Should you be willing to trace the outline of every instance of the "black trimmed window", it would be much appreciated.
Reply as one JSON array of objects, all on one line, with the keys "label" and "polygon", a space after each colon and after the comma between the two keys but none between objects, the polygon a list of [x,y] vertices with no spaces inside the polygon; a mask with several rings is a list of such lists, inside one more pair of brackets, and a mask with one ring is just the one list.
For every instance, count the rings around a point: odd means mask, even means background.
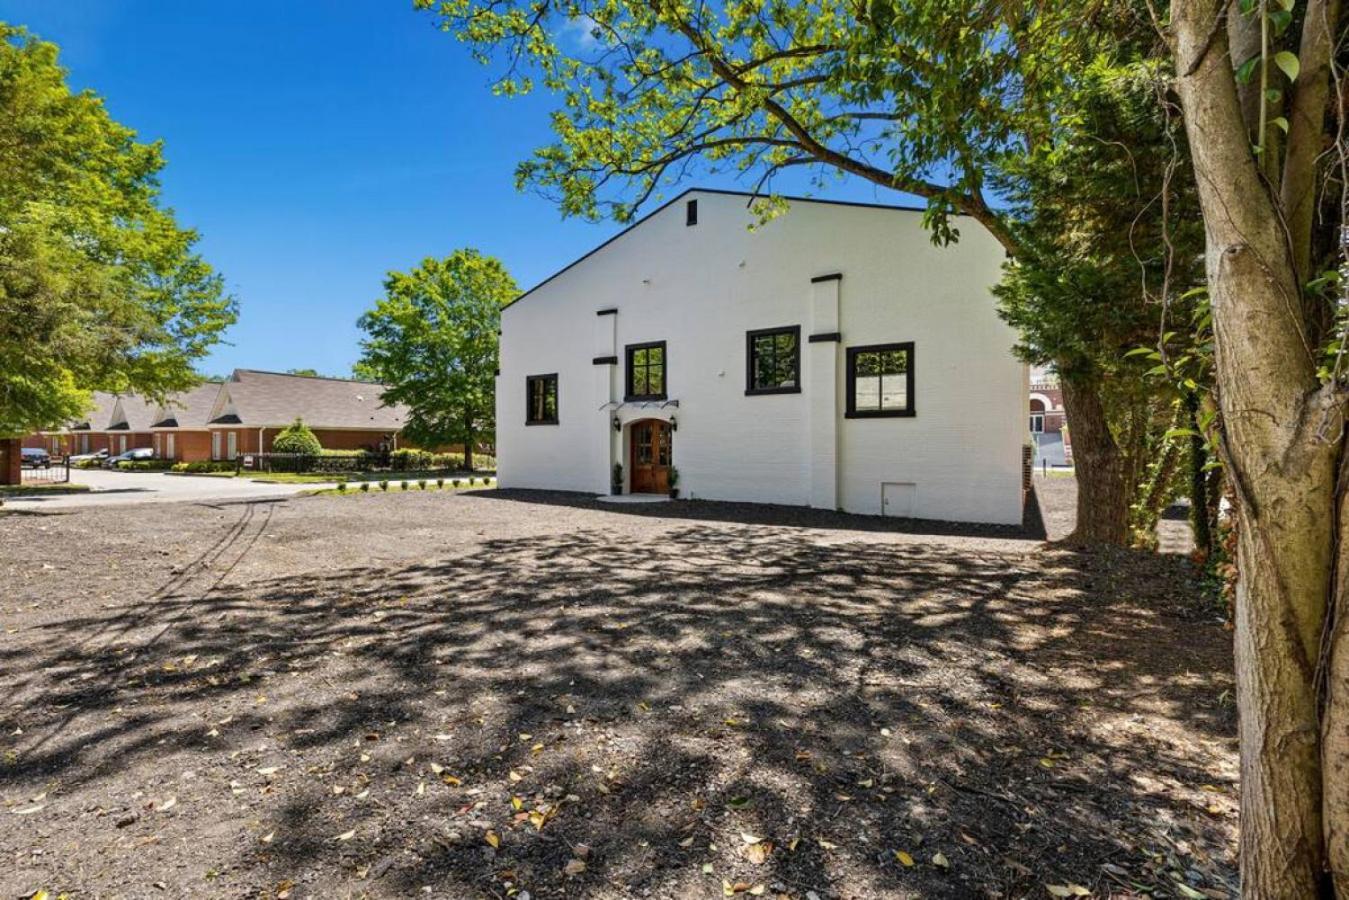
[{"label": "black trimmed window", "polygon": [[548,374],[527,376],[527,410],[526,425],[543,425],[558,424],[558,374]]},{"label": "black trimmed window", "polygon": [[915,415],[914,392],[914,342],[907,342],[847,348],[846,376],[846,418],[911,416]]},{"label": "black trimmed window", "polygon": [[770,329],[751,330],[747,332],[747,395],[800,393],[800,336],[801,330],[800,325]]},{"label": "black trimmed window", "polygon": [[625,400],[664,400],[667,396],[666,341],[627,345],[625,349]]}]

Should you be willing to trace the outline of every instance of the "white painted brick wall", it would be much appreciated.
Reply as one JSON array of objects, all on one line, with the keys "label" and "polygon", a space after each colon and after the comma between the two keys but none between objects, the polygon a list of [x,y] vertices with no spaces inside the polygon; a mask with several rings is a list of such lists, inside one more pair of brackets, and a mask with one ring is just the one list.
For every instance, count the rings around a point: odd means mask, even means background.
[{"label": "white painted brick wall", "polygon": [[[647,416],[678,419],[672,447],[683,494],[688,497],[807,505],[812,502],[811,392],[832,381],[836,390],[837,505],[850,512],[880,514],[882,482],[914,483],[914,515],[925,518],[1014,524],[1021,521],[1020,449],[1026,438],[1026,368],[1010,355],[1015,333],[997,317],[989,288],[999,277],[1003,251],[978,224],[961,218],[962,239],[950,248],[933,247],[917,212],[808,202],[795,202],[786,214],[756,230],[744,196],[691,192],[504,311],[498,398],[499,479],[502,486],[607,492],[613,461],[626,464],[626,432],[614,433],[604,394],[622,400],[624,345],[667,340],[669,397],[681,405],[663,410],[619,408],[624,424]],[[915,417],[845,420],[843,357],[848,346],[915,341]],[[802,394],[746,396],[746,330],[790,325],[802,326]],[[805,341],[814,328],[812,277],[839,272],[838,289],[838,328],[843,337],[830,354]],[[525,376],[559,372],[559,425],[525,426]],[[591,362],[609,341],[620,363],[608,376]],[[685,226],[685,202],[698,199],[699,223]],[[832,356],[832,378],[811,363]],[[595,311],[607,308],[620,311],[599,323]]]}]

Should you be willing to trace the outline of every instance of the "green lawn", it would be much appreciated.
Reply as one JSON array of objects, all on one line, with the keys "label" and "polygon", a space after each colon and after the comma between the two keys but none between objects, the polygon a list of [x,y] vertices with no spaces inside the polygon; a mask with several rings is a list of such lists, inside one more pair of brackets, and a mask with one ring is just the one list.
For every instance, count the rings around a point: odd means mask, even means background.
[{"label": "green lawn", "polygon": [[88,485],[68,483],[31,483],[19,485],[0,485],[0,497],[46,493],[71,493],[86,492],[90,490]]},{"label": "green lawn", "polygon": [[170,474],[194,477],[245,478],[262,483],[332,483],[340,480],[350,483],[387,481],[394,482],[405,480],[414,482],[420,479],[432,481],[442,477],[448,482],[455,478],[466,480],[470,477],[480,479],[485,477],[494,478],[495,472],[478,472],[470,473],[455,471],[428,470],[401,472],[375,471],[336,473],[311,473],[255,472],[244,471],[236,476],[236,472],[191,472]]}]

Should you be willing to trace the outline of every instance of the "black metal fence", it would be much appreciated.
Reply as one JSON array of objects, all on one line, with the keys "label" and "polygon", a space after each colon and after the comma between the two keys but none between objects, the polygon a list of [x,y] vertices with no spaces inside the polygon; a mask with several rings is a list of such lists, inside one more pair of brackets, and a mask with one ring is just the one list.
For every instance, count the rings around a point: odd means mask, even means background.
[{"label": "black metal fence", "polygon": [[51,456],[44,462],[31,462],[27,459],[23,460],[22,471],[22,484],[61,484],[70,482],[70,469],[68,457],[62,456]]}]

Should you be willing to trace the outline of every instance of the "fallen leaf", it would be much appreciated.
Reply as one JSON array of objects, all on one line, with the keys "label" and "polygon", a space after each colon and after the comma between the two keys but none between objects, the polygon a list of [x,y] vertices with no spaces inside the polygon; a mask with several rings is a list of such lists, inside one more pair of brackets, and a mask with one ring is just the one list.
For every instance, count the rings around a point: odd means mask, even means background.
[{"label": "fallen leaf", "polygon": [[457,787],[462,785],[462,779],[448,773],[444,773],[440,775],[442,782],[449,786]]},{"label": "fallen leaf", "polygon": [[339,841],[346,841],[351,839],[355,836],[356,832],[354,829],[344,833],[337,836],[336,839]]},{"label": "fallen leaf", "polygon": [[694,842],[694,836],[689,837],[684,839],[679,842],[679,846],[683,848],[687,848],[692,846]]},{"label": "fallen leaf", "polygon": [[932,858],[932,864],[947,870],[950,868],[950,863],[942,852],[936,852]]},{"label": "fallen leaf", "polygon": [[564,874],[572,877],[577,876],[585,872],[587,868],[587,864],[583,860],[579,859],[573,858],[564,866]]},{"label": "fallen leaf", "polygon": [[895,857],[904,867],[912,867],[915,865],[915,861],[909,853],[902,851],[895,851]]},{"label": "fallen leaf", "polygon": [[499,848],[500,844],[500,838],[495,831],[490,830],[485,833],[484,839],[489,845],[495,849]]},{"label": "fallen leaf", "polygon": [[747,844],[754,844],[759,843],[762,839],[759,837],[745,832],[741,832],[740,836],[743,842]]}]

